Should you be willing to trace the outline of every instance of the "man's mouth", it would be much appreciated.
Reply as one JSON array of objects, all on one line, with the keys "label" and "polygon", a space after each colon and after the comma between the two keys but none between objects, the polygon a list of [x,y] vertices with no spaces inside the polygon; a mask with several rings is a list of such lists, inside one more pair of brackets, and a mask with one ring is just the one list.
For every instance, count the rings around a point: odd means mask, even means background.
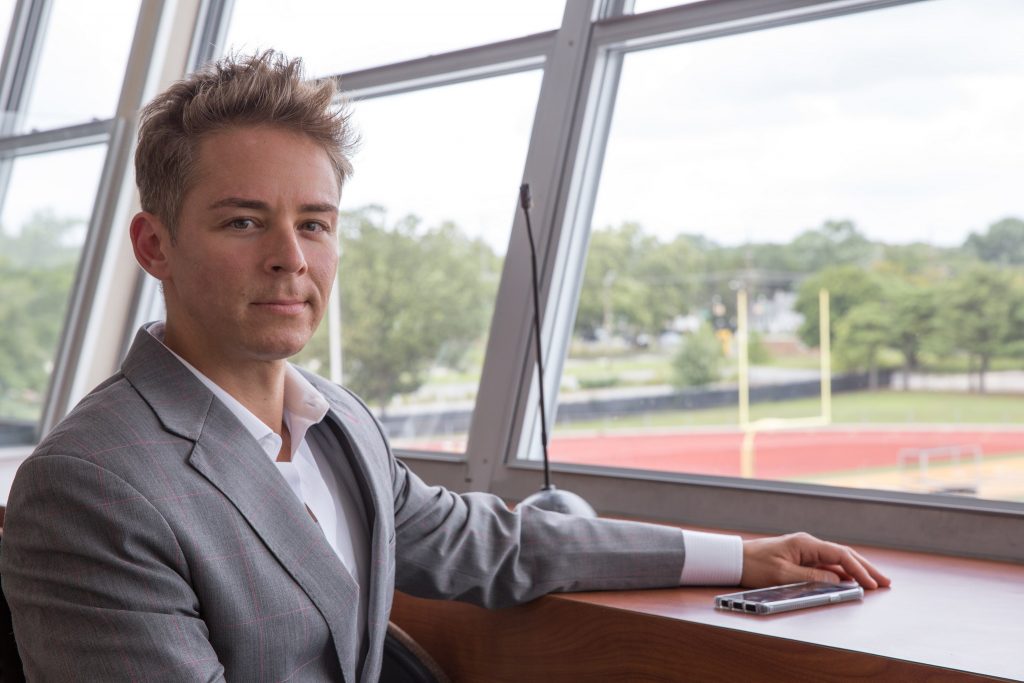
[{"label": "man's mouth", "polygon": [[303,312],[307,304],[304,299],[275,299],[271,300],[254,302],[253,304],[258,309],[270,313],[281,315],[296,315]]}]

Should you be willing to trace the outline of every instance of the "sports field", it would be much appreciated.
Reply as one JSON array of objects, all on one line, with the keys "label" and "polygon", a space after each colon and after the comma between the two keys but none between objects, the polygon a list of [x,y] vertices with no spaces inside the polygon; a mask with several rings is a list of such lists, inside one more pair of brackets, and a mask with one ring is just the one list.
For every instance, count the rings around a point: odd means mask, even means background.
[{"label": "sports field", "polygon": [[[928,427],[920,428],[841,425],[834,428],[758,433],[754,440],[754,476],[758,478],[872,488],[928,492],[972,489],[978,497],[1006,500],[1024,500],[1024,429],[983,427],[973,429]],[[744,434],[737,429],[719,430],[701,429],[559,435],[551,442],[552,461],[660,471],[740,477],[740,453]],[[927,449],[948,446],[980,447],[981,457],[977,462],[965,452],[958,463],[951,458],[936,458],[922,467],[918,459],[905,460],[901,465],[899,456],[902,449]]]},{"label": "sports field", "polygon": [[[1024,399],[1018,396],[877,391],[834,396],[832,427],[756,433],[754,440],[754,476],[758,478],[858,487],[927,492],[956,491],[991,499],[1024,501]],[[641,415],[557,427],[551,445],[552,459],[559,462],[724,476],[739,476],[743,432],[735,427],[737,416],[735,407]],[[776,417],[785,418],[812,415],[820,408],[817,400],[795,400],[752,406],[752,418]],[[931,449],[951,446],[964,448],[961,458],[942,455],[899,459],[903,449]],[[975,447],[981,456],[973,458]]]},{"label": "sports field", "polygon": [[[833,395],[833,424],[829,427],[756,433],[753,443],[753,477],[764,479],[901,491],[959,493],[992,500],[1024,501],[1024,397],[1013,395],[988,395],[926,392],[866,391]],[[702,410],[671,411],[625,416],[611,415],[601,420],[555,425],[550,450],[553,461],[655,471],[740,477],[741,448],[744,436],[738,425],[736,406]],[[808,417],[820,410],[820,402],[813,399],[804,399],[751,405],[751,419]],[[466,434],[393,439],[396,447],[463,453],[466,448]],[[903,449],[929,449],[949,446],[965,447],[961,457],[929,457],[922,467],[921,458],[899,458]],[[976,446],[981,455],[975,460],[971,451]]]}]

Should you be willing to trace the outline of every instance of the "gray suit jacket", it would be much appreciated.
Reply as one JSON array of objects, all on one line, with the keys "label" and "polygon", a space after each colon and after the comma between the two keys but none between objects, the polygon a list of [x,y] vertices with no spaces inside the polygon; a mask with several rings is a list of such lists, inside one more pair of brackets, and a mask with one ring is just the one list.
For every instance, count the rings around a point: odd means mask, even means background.
[{"label": "gray suit jacket", "polygon": [[494,496],[476,493],[460,495],[424,483],[393,457],[381,429],[367,408],[348,391],[309,375],[332,406],[325,423],[348,447],[334,457],[348,458],[361,490],[369,527],[371,580],[368,589],[367,647],[361,669],[355,610],[359,589],[271,461],[235,417],[159,343],[142,329],[119,373],[96,389],[45,439],[19,470],[10,495],[0,567],[22,657],[30,680],[81,681],[339,681],[376,680],[394,587],[424,597],[459,599],[491,607],[520,603],[552,591],[677,585],[684,557],[677,529],[604,520],[584,520],[528,508],[512,513]]}]

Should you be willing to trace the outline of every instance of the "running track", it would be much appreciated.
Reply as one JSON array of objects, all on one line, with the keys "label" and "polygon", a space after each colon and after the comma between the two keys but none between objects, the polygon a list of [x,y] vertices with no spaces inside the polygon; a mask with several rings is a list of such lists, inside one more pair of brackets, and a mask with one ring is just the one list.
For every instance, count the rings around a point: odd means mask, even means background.
[{"label": "running track", "polygon": [[[898,463],[898,453],[903,448],[923,448],[956,445],[980,445],[985,456],[1024,451],[1024,431],[986,429],[972,430],[931,430],[923,431],[875,429],[869,430],[859,428],[772,432],[758,433],[754,441],[755,475],[760,478],[782,478],[876,467],[895,467]],[[742,433],[734,430],[721,432],[685,431],[673,433],[598,434],[586,436],[555,436],[550,443],[551,461],[664,471],[730,476],[739,476]]]}]

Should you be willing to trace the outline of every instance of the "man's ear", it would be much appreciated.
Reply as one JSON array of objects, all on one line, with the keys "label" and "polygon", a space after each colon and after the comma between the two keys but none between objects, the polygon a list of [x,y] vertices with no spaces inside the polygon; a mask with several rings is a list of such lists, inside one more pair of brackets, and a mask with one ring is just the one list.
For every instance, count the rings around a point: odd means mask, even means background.
[{"label": "man's ear", "polygon": [[145,211],[136,214],[133,218],[130,225],[130,236],[135,257],[140,266],[148,273],[157,279],[163,281],[169,278],[170,274],[168,259],[168,253],[171,247],[171,241],[170,234],[163,222],[155,215]]}]

